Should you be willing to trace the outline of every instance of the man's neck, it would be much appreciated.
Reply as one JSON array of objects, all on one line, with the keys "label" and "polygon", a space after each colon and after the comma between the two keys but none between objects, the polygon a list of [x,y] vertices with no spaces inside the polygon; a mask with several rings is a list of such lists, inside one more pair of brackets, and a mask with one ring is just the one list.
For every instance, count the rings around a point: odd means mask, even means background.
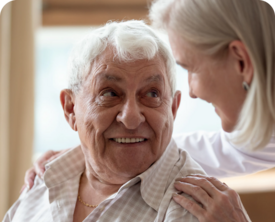
[{"label": "man's neck", "polygon": [[123,184],[114,184],[108,183],[104,181],[100,180],[101,179],[97,177],[91,173],[90,173],[86,170],[85,170],[82,176],[81,182],[80,186],[89,193],[93,193],[101,197],[106,197],[103,199],[105,199],[118,191],[119,189]]}]

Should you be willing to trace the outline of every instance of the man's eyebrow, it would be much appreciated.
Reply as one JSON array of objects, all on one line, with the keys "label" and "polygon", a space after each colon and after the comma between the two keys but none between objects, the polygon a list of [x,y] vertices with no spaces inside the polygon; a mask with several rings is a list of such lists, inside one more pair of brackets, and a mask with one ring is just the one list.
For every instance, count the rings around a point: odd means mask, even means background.
[{"label": "man's eyebrow", "polygon": [[99,80],[100,79],[104,79],[110,81],[118,82],[122,81],[122,78],[119,77],[111,74],[106,74],[106,73],[104,74],[100,74],[96,76],[98,77],[95,77]]},{"label": "man's eyebrow", "polygon": [[[96,79],[98,80],[102,80],[104,79],[109,81],[120,82],[122,81],[122,78],[114,75],[108,74],[101,74],[97,75]],[[147,83],[154,82],[161,82],[163,81],[163,77],[160,75],[159,74],[151,76],[146,79],[145,78],[145,82],[149,82]]]},{"label": "man's eyebrow", "polygon": [[144,81],[149,83],[152,82],[159,82],[163,81],[163,77],[161,75],[157,74],[158,75],[154,75],[149,77]]}]

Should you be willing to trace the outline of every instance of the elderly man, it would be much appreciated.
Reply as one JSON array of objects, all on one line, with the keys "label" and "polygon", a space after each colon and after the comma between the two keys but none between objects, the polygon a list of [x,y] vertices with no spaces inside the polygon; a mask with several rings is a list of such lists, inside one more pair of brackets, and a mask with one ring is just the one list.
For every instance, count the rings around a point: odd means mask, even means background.
[{"label": "elderly man", "polygon": [[197,221],[196,218],[172,200],[173,193],[175,193],[174,182],[176,178],[196,173],[203,174],[203,170],[183,151],[178,149],[171,137],[173,128],[173,124],[180,102],[180,92],[175,91],[175,66],[173,58],[167,47],[148,26],[138,20],[118,23],[114,22],[92,32],[77,45],[73,52],[70,63],[71,76],[69,89],[61,90],[60,98],[65,117],[71,128],[79,133],[81,145],[69,151],[47,165],[43,181],[37,177],[33,189],[24,191],[18,200],[6,214],[3,222],[14,221],[26,222],[49,221],[147,221]]}]

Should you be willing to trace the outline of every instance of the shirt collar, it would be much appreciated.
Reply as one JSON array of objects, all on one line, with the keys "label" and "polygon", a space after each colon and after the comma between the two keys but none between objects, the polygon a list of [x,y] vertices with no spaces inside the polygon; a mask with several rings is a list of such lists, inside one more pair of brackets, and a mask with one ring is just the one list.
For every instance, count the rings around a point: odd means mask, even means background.
[{"label": "shirt collar", "polygon": [[160,158],[150,168],[140,175],[138,176],[141,180],[141,193],[142,197],[149,206],[158,211],[160,204],[167,189],[169,185],[169,176],[171,172],[173,167],[179,158],[179,153],[176,144],[173,139],[172,139],[167,147],[165,151]]},{"label": "shirt collar", "polygon": [[[141,181],[141,185],[140,189],[142,197],[147,204],[155,210],[158,211],[158,209],[168,186],[169,175],[174,165],[179,158],[179,155],[177,147],[173,139],[172,139],[166,149],[162,155],[151,167],[141,174],[127,182],[119,189],[118,193],[124,189],[132,186],[140,181]],[[46,165],[46,171],[44,176],[44,180],[47,188],[53,187],[79,175],[79,173],[83,172],[85,168],[85,161],[83,153],[80,146],[78,146],[59,157]],[[115,193],[112,197],[116,197]]]},{"label": "shirt collar", "polygon": [[46,171],[44,175],[44,180],[47,187],[48,188],[50,188],[58,185],[66,181],[79,175],[79,173],[83,172],[85,168],[85,161],[83,153],[81,148],[80,145],[75,148],[72,149],[49,163],[45,165]]}]

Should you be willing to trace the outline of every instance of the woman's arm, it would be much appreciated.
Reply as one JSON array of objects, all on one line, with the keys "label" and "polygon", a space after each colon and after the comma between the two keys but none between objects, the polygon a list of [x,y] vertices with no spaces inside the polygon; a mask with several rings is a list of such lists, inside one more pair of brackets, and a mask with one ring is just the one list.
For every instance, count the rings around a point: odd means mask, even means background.
[{"label": "woman's arm", "polygon": [[[179,148],[186,150],[202,167],[209,176],[221,178],[244,175],[271,168],[275,166],[275,138],[273,137],[268,145],[263,149],[256,152],[249,152],[235,147],[229,140],[230,134],[221,131],[215,132],[197,132],[180,134],[173,136]],[[45,169],[44,165],[48,162],[56,158],[68,149],[61,151],[48,151],[35,162],[33,167],[26,172],[25,179],[25,185],[23,188],[28,185],[31,189],[36,174],[42,177]]]},{"label": "woman's arm", "polygon": [[181,134],[174,136],[174,138],[179,148],[186,150],[202,167],[209,176],[220,178],[230,177],[244,175],[271,168],[275,166],[275,138],[273,137],[268,145],[261,150],[253,152],[245,151],[245,148],[238,148],[231,143],[229,139],[232,134],[225,133],[223,130],[218,132],[198,132]]}]

